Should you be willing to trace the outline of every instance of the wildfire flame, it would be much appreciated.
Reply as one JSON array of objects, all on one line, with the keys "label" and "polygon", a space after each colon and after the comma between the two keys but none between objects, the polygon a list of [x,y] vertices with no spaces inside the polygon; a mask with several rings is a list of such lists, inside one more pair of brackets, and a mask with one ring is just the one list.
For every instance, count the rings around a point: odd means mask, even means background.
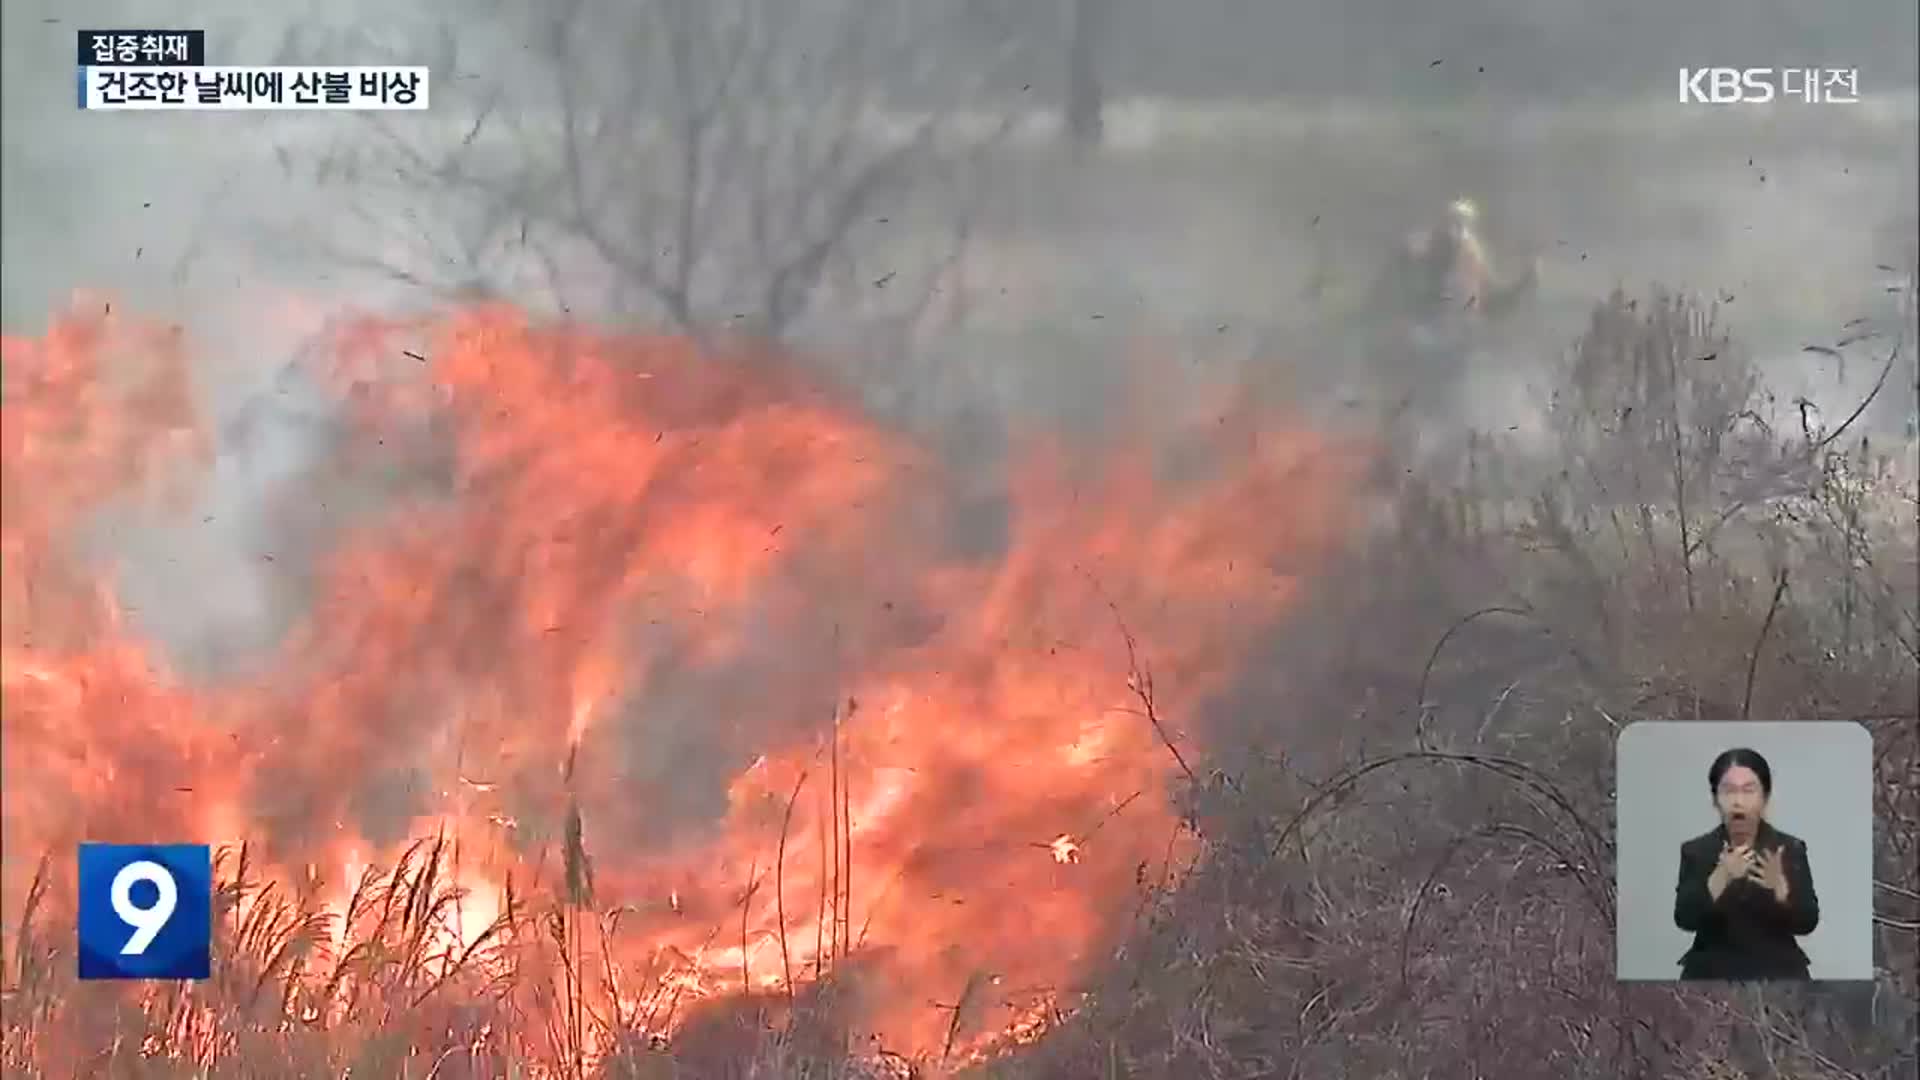
[{"label": "wildfire flame", "polygon": [[[1178,826],[1167,796],[1199,731],[1200,705],[1229,686],[1261,629],[1284,613],[1305,555],[1340,537],[1348,463],[1300,429],[1272,425],[1198,475],[1169,478],[1152,445],[1030,447],[1014,473],[1005,543],[989,556],[953,552],[953,510],[938,463],[770,359],[708,356],[689,343],[532,326],[509,310],[465,310],[428,326],[366,323],[344,337],[328,371],[359,428],[352,467],[409,479],[314,567],[311,608],[264,677],[208,685],[179,680],[115,605],[108,570],[81,557],[86,527],[127,495],[181,496],[208,447],[193,412],[183,337],[101,313],[96,305],[56,323],[44,339],[5,341],[5,902],[18,912],[37,856],[83,840],[248,842],[249,874],[308,892],[341,943],[373,916],[368,867],[393,867],[425,835],[455,902],[432,915],[458,955],[509,956],[493,927],[553,895],[559,948],[603,955],[622,981],[585,989],[633,1028],[669,1035],[698,1000],[799,988],[838,970],[867,987],[859,1022],[891,1047],[946,1054],[1029,1033],[1050,1008],[1004,998],[1006,986],[1060,995],[1111,946],[1141,865],[1163,860]],[[289,1022],[327,1026],[353,1010],[352,985],[314,979],[287,998]],[[510,956],[540,1002],[570,969],[516,936]],[[927,1007],[941,995],[964,995],[976,1022]],[[207,1017],[184,1013],[176,1022],[211,1048]],[[642,1016],[637,1003],[669,992],[678,1005]]]}]

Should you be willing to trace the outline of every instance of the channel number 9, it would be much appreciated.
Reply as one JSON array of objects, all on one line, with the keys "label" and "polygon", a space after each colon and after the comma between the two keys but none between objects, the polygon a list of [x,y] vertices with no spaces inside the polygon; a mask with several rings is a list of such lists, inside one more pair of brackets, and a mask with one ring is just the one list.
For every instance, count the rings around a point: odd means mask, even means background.
[{"label": "channel number 9", "polygon": [[[178,905],[179,893],[178,885],[171,871],[160,863],[149,860],[139,860],[124,865],[115,875],[110,886],[110,904],[115,915],[134,931],[119,951],[122,956],[142,956],[172,919]],[[141,883],[151,884],[158,891],[151,905],[143,908],[134,902],[133,887]]]}]

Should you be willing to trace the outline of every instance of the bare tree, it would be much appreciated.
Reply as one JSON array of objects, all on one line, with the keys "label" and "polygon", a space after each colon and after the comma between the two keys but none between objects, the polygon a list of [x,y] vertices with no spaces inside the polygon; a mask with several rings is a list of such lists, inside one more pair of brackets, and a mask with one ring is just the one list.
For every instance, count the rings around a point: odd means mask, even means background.
[{"label": "bare tree", "polygon": [[1098,145],[1104,134],[1104,88],[1098,69],[1101,39],[1110,13],[1110,0],[1070,0],[1065,110],[1065,131],[1070,140],[1080,146]]},{"label": "bare tree", "polygon": [[483,21],[469,17],[458,39],[446,31],[434,56],[435,111],[350,132],[320,163],[318,180],[349,181],[359,233],[324,245],[338,259],[435,290],[523,297],[543,288],[560,308],[589,305],[702,333],[724,328],[774,337],[791,335],[837,282],[857,281],[904,304],[944,260],[929,232],[956,243],[959,208],[943,198],[967,156],[985,147],[1006,125],[927,104],[968,98],[950,69],[963,66],[975,82],[991,78],[997,56],[942,48],[942,5],[871,0],[495,0]]},{"label": "bare tree", "polygon": [[[1103,137],[1107,85],[1101,70],[1111,42],[1110,29],[1126,0],[960,0],[970,28],[988,34],[997,47],[1016,57],[1017,69],[1037,77],[1043,93],[1057,103],[1061,133],[1072,146],[1083,147],[1097,145]],[[1023,93],[1034,85],[1024,78],[1018,83]]]}]

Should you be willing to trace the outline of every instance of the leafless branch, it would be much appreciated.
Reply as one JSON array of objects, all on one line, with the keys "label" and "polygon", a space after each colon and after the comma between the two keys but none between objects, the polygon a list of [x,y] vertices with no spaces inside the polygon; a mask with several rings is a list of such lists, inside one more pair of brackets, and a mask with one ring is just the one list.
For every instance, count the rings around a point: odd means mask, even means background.
[{"label": "leafless branch", "polygon": [[1129,690],[1141,704],[1141,711],[1188,781],[1197,783],[1197,776],[1162,721],[1155,701],[1152,671],[1144,663],[1139,654],[1138,643],[1115,602],[1111,599],[1091,573],[1086,573],[1089,581],[1111,611],[1126,652],[1128,667],[1127,683]]},{"label": "leafless branch", "polygon": [[1784,567],[1778,571],[1774,588],[1767,611],[1753,646],[1749,653],[1740,718],[1744,721],[1750,719],[1755,681],[1760,654],[1773,625],[1788,585],[1788,571]]},{"label": "leafless branch", "polygon": [[1898,360],[1901,352],[1900,346],[1896,345],[1890,352],[1887,360],[1870,391],[1840,425],[1811,446],[1810,451],[1816,452],[1832,444],[1854,424],[1868,409],[1884,387]]},{"label": "leafless branch", "polygon": [[[881,110],[882,84],[931,59],[966,67],[983,86],[1007,50],[948,55],[924,18],[945,17],[935,5],[910,16],[881,0],[838,0],[803,17],[779,0],[647,0],[613,9],[596,0],[564,0],[548,6],[517,0],[501,7],[546,81],[547,110],[498,85],[477,87],[472,116],[444,141],[372,121],[340,173],[371,197],[376,173],[389,200],[432,191],[438,216],[464,219],[450,250],[427,232],[416,238],[421,264],[381,257],[384,275],[420,287],[451,264],[492,283],[526,261],[559,297],[563,272],[602,278],[618,303],[640,300],[678,330],[700,336],[746,330],[775,339],[791,335],[819,307],[826,268],[868,245],[864,225],[943,174],[996,132],[961,132],[954,114],[938,109],[907,118]],[[900,303],[913,307],[912,290],[894,289]],[[365,256],[340,262],[373,270]],[[905,234],[906,224],[872,239]],[[614,42],[639,42],[638,54]]]}]

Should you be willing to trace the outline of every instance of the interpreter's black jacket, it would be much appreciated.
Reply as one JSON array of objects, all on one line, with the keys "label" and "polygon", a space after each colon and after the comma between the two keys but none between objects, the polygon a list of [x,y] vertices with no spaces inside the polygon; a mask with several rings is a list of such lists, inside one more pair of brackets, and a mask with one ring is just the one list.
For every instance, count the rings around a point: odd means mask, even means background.
[{"label": "interpreter's black jacket", "polygon": [[1675,922],[1680,929],[1695,933],[1693,945],[1680,961],[1683,979],[1720,980],[1809,979],[1809,960],[1795,938],[1812,933],[1819,923],[1819,907],[1805,842],[1762,821],[1754,842],[1755,854],[1784,849],[1789,900],[1783,905],[1761,884],[1744,878],[1730,883],[1717,901],[1712,898],[1707,883],[1728,840],[1724,825],[1682,844],[1675,902]]}]

